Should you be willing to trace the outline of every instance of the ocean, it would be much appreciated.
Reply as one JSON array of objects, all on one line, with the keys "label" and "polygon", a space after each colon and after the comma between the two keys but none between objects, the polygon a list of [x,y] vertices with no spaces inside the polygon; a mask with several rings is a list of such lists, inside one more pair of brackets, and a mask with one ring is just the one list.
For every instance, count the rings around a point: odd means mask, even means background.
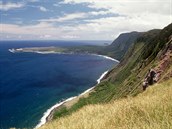
[{"label": "ocean", "polygon": [[[73,46],[78,45],[95,44],[91,41],[87,42],[79,41],[78,42],[72,41],[0,41],[0,128],[6,129],[11,127],[20,128],[33,128],[40,123],[40,121],[46,111],[54,105],[69,98],[73,96],[79,95],[81,93],[97,84],[97,81],[104,72],[112,68],[118,62],[99,56],[93,55],[71,54],[50,54],[28,53],[12,53],[7,50],[13,48],[33,47],[56,46]],[[94,43],[97,44],[98,42]]]}]

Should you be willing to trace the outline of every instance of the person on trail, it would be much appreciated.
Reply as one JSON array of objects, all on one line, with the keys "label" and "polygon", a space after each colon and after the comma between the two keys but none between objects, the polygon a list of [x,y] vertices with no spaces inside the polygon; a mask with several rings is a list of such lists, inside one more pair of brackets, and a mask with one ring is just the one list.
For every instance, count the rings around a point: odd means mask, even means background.
[{"label": "person on trail", "polygon": [[143,90],[145,91],[148,86],[149,85],[153,85],[154,82],[157,82],[155,81],[156,79],[156,74],[155,70],[151,69],[150,69],[147,74],[143,83]]},{"label": "person on trail", "polygon": [[148,83],[146,79],[145,79],[143,83],[143,91],[145,91],[148,85]]},{"label": "person on trail", "polygon": [[150,77],[149,78],[150,74],[150,68],[148,72],[146,75],[142,85],[143,89],[144,92],[148,86],[148,81]]},{"label": "person on trail", "polygon": [[156,74],[155,70],[151,69],[150,72],[150,78],[148,82],[149,85],[153,85],[154,83],[154,79],[155,81]]}]

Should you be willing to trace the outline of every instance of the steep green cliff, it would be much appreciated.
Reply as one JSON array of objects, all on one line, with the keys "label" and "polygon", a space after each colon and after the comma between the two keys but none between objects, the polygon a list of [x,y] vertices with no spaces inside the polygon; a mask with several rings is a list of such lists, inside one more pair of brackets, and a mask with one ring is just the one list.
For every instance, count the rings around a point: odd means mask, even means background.
[{"label": "steep green cliff", "polygon": [[68,52],[85,53],[94,53],[102,55],[106,55],[116,59],[119,60],[121,60],[130,47],[133,45],[137,38],[141,36],[144,33],[140,32],[132,32],[128,33],[123,33],[118,36],[111,44],[112,45],[104,46],[92,46],[90,45],[86,46],[82,46],[68,47],[66,51]]},{"label": "steep green cliff", "polygon": [[75,104],[69,108],[64,107],[54,113],[54,119],[58,118],[62,116],[68,115],[84,106],[89,104],[93,104],[104,103],[116,100],[120,98],[126,97],[129,96],[134,96],[141,92],[142,92],[142,84],[146,74],[150,68],[153,68],[160,72],[160,75],[158,81],[162,81],[172,77],[172,24],[170,24],[162,30],[153,30],[146,32],[143,33],[136,38],[134,43],[133,45],[132,43],[130,48],[121,61],[119,65],[111,70],[104,78],[99,85],[96,86],[93,92],[90,93],[88,97],[84,98],[80,98],[80,100]]}]

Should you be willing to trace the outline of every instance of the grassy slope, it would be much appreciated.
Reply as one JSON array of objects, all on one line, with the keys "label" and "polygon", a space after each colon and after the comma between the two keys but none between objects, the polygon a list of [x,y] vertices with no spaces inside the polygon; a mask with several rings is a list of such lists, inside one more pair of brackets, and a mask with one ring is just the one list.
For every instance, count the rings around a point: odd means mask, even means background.
[{"label": "grassy slope", "polygon": [[157,54],[162,52],[160,50],[164,47],[167,42],[169,37],[172,33],[172,24],[170,25],[160,32],[160,35],[156,33],[151,31],[146,33],[140,38],[138,40],[128,52],[125,56],[124,60],[122,60],[119,66],[111,70],[106,77],[100,84],[96,86],[95,91],[90,94],[89,97],[85,98],[81,98],[78,102],[71,107],[72,108],[66,109],[65,107],[58,111],[54,113],[54,119],[58,118],[62,116],[68,115],[86,105],[91,104],[105,103],[117,99],[128,96],[134,96],[141,92],[142,92],[142,83],[146,73],[147,73],[148,69],[155,67],[157,65],[158,59]]},{"label": "grassy slope", "polygon": [[129,97],[124,99],[120,99],[106,104],[102,104],[90,105],[84,107],[77,112],[76,112],[69,116],[64,117],[60,119],[49,123],[42,127],[41,129],[48,129],[52,128],[61,129],[97,129],[95,128],[104,129],[159,129],[170,129],[172,126],[172,95],[171,97],[172,89],[172,79],[163,83],[157,84],[151,87],[145,92],[136,96],[137,97]]}]

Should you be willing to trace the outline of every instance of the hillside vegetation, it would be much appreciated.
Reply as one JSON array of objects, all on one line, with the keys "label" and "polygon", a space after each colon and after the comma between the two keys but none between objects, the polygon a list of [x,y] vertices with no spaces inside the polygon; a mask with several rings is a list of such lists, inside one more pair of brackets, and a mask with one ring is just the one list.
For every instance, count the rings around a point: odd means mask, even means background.
[{"label": "hillside vegetation", "polygon": [[[106,55],[116,59],[119,60],[121,60],[130,47],[133,45],[137,38],[141,36],[144,33],[140,32],[130,32],[128,33],[123,33],[118,36],[112,43],[111,45],[105,46],[95,46],[91,45],[83,46],[65,47],[66,51],[67,52],[84,53],[94,53],[102,55]],[[161,30],[156,30],[159,31]]]},{"label": "hillside vegetation", "polygon": [[[162,109],[158,109],[158,107],[152,107],[155,105],[160,105],[161,101],[166,101],[166,99],[160,99],[162,96],[158,98],[159,95],[163,95],[166,91],[164,91],[162,94],[159,92],[164,90],[162,85],[167,85],[172,81],[160,85],[156,87],[162,87],[158,89],[152,88],[148,91],[142,95],[137,95],[142,92],[142,84],[144,80],[145,76],[150,68],[155,69],[159,74],[158,78],[158,82],[162,82],[172,77],[172,23],[160,31],[158,30],[153,30],[143,33],[135,41],[124,56],[119,65],[108,72],[108,73],[104,78],[99,85],[97,85],[91,93],[90,92],[88,97],[80,98],[78,102],[74,104],[70,107],[61,107],[54,113],[53,118],[55,120],[59,118],[63,120],[64,126],[66,121],[70,129],[74,128],[81,128],[82,123],[73,125],[75,123],[71,121],[73,121],[75,112],[83,108],[80,113],[88,108],[88,110],[94,109],[94,105],[96,111],[91,112],[96,112],[100,108],[103,113],[103,110],[108,112],[108,108],[112,107],[112,110],[117,113],[112,116],[109,114],[108,118],[106,118],[106,114],[98,114],[101,112],[93,113],[91,117],[95,116],[95,119],[92,119],[93,122],[98,125],[100,124],[96,117],[96,116],[100,116],[107,119],[111,117],[117,120],[114,121],[109,120],[109,122],[115,123],[119,123],[119,127],[125,127],[125,123],[128,121],[127,127],[133,126],[132,129],[140,126],[145,123],[145,127],[149,125],[150,121],[145,120],[147,119],[151,119],[155,117],[156,112],[151,112],[151,110],[157,109],[162,111],[167,105],[162,105]],[[138,103],[137,107],[126,109],[126,115],[118,114],[120,108],[124,107],[126,107],[124,103],[134,104],[135,100],[142,101],[143,104],[139,105]],[[137,120],[137,114],[131,120],[132,113],[139,113],[144,116],[142,121],[142,117]],[[155,119],[154,118],[151,124],[152,128],[157,126],[157,129],[161,127],[161,123],[156,125]],[[157,101],[153,99],[155,94],[151,89],[160,93],[157,94]],[[72,115],[69,124],[65,119],[70,118],[65,116]],[[150,103],[146,103],[151,96],[148,92],[153,93]],[[105,124],[101,127],[108,125],[108,121],[106,124],[106,120],[104,120]],[[83,120],[83,125],[85,121],[85,123],[89,125],[89,122]],[[167,122],[171,120],[171,117],[172,116],[165,116],[170,118]],[[160,123],[162,117],[157,119]],[[167,86],[167,91],[171,89],[171,88]],[[79,114],[77,119],[85,119],[79,117]],[[118,119],[118,115],[123,116]],[[137,96],[136,98],[131,98],[134,96]],[[141,107],[145,105],[145,109]],[[136,126],[132,123],[136,122]],[[168,125],[170,123],[162,123]],[[101,105],[106,103],[106,106]],[[123,108],[121,112],[125,111]],[[139,108],[142,108],[141,112]],[[150,112],[146,113],[146,112],[150,110]],[[122,117],[126,119],[122,120]],[[91,106],[86,107],[90,104]],[[136,120],[133,122],[134,118]],[[140,120],[143,122],[141,124]],[[151,103],[154,103],[152,106]],[[165,129],[165,126],[162,127]],[[111,104],[115,102],[115,104]],[[56,122],[59,124],[57,120]],[[130,126],[129,120],[131,124]],[[126,98],[128,99],[121,99]],[[143,115],[148,114],[145,116]],[[145,96],[148,95],[148,97]]]},{"label": "hillside vegetation", "polygon": [[40,128],[43,129],[55,129],[53,128],[60,129],[168,129],[172,128],[172,95],[171,97],[172,89],[172,79],[171,79],[163,83],[157,84],[156,84],[152,86],[145,92],[135,97],[130,97],[122,99],[117,100],[106,104],[103,104],[89,105],[82,108],[77,112],[73,113],[72,115],[61,118],[47,124]]}]

